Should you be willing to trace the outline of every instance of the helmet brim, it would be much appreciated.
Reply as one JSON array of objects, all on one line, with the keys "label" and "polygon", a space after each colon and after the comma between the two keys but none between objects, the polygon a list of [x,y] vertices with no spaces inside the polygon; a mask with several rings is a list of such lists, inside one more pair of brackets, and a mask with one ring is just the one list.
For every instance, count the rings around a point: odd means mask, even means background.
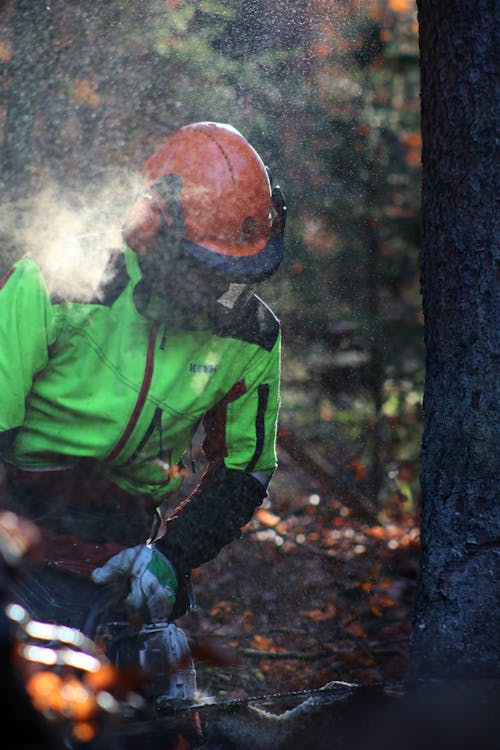
[{"label": "helmet brim", "polygon": [[232,282],[237,283],[254,282],[263,280],[273,274],[282,262],[284,255],[284,236],[282,232],[272,232],[267,243],[261,251],[253,255],[241,257],[229,256],[214,252],[190,241],[183,239],[182,246],[184,252],[209,269],[226,277]]}]

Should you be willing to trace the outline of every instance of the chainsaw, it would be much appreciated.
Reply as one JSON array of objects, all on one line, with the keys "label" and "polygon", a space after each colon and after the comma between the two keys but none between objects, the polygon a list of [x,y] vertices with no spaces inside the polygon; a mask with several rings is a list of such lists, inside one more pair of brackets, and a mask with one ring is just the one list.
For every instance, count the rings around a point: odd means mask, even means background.
[{"label": "chainsaw", "polygon": [[[339,693],[355,686],[345,682],[334,682],[323,688],[271,693],[241,698],[219,698],[198,693],[196,673],[190,648],[184,631],[173,623],[157,622],[136,627],[129,622],[114,621],[99,624],[93,640],[75,628],[32,620],[26,610],[17,603],[9,603],[4,610],[7,618],[16,625],[15,641],[21,658],[41,668],[48,667],[56,672],[62,672],[68,669],[92,676],[112,664],[116,681],[119,686],[121,675],[134,675],[136,688],[143,700],[137,700],[137,694],[130,701],[130,708],[138,707],[143,718],[146,705],[150,707],[149,713],[159,719],[204,709],[275,702],[291,699],[304,699],[316,696],[323,697],[329,692]],[[108,688],[112,694],[114,685],[111,681]],[[132,716],[134,710],[124,712]],[[82,682],[94,683],[84,678]]]},{"label": "chainsaw", "polygon": [[[196,726],[200,715],[237,706],[275,705],[283,701],[323,700],[329,694],[340,697],[353,687],[348,683],[332,683],[319,689],[274,693],[241,698],[227,698],[200,694],[197,688],[196,672],[188,641],[182,629],[173,623],[158,622],[137,626],[130,622],[103,616],[102,607],[96,601],[81,631],[71,627],[33,619],[27,609],[10,597],[11,578],[20,572],[18,551],[11,552],[12,534],[0,548],[1,631],[7,639],[4,650],[9,656],[9,670],[20,674],[33,707],[68,737],[69,747],[73,739],[86,741],[89,736],[97,736],[109,726],[118,727],[122,736],[172,728],[175,732],[180,723],[188,721],[189,729],[194,725],[198,740],[201,735]],[[124,596],[122,590],[107,598],[108,606]]]}]

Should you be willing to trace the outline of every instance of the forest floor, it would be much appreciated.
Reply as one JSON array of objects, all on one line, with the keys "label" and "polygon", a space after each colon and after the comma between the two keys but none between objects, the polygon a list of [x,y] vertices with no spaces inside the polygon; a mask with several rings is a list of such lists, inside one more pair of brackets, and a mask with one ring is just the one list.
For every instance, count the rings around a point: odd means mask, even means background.
[{"label": "forest floor", "polygon": [[419,552],[418,520],[405,514],[399,505],[380,512],[376,524],[361,523],[337,497],[322,492],[315,479],[300,469],[285,451],[280,452],[280,468],[273,479],[269,497],[244,530],[242,538],[225,548],[214,560],[192,574],[199,610],[184,616],[178,623],[185,631],[192,648],[200,695],[233,698],[317,688],[331,681],[344,681],[364,685],[372,684],[397,685],[405,679]]},{"label": "forest floor", "polygon": [[[156,717],[128,712],[125,722],[103,720],[91,745],[92,750],[190,750],[332,750],[423,750],[469,750],[474,747],[489,750],[497,747],[498,731],[494,728],[497,693],[485,694],[474,685],[464,692],[462,686],[426,685],[414,692],[406,690],[409,644],[419,556],[419,530],[416,516],[407,513],[397,496],[370,523],[357,519],[340,497],[326,490],[281,448],[280,465],[267,500],[244,529],[242,537],[193,574],[199,609],[178,620],[190,643],[197,672],[199,698],[213,697],[223,701],[190,711]],[[10,721],[20,734],[26,727],[38,737],[38,716],[26,721],[22,702],[18,705],[14,691]],[[51,737],[35,746],[45,750],[63,750],[59,737],[89,727],[93,738],[96,727],[83,721],[70,726],[57,724],[57,745]],[[312,691],[329,685],[310,702],[304,695],[245,703],[245,698],[297,691]],[[7,750],[25,749],[17,740]],[[118,693],[129,683],[125,682],[117,682]],[[226,706],[225,700],[238,699]]]}]

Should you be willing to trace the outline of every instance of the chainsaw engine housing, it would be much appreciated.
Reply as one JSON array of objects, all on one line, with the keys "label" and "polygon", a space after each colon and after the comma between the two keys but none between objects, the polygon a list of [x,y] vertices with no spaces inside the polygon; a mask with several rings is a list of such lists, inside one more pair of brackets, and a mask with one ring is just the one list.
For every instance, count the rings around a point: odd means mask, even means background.
[{"label": "chainsaw engine housing", "polygon": [[143,674],[147,680],[144,689],[145,696],[180,701],[195,699],[196,694],[196,674],[190,650],[183,630],[172,623],[157,623],[145,625],[139,630],[132,628],[130,623],[112,622],[99,626],[96,638],[105,642],[108,657],[117,667]]}]

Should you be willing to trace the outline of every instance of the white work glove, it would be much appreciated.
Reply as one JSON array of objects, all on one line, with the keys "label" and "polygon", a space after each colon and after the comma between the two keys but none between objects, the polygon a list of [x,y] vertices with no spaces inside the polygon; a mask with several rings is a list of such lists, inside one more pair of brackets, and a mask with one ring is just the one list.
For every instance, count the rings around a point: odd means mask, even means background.
[{"label": "white work glove", "polygon": [[124,601],[127,606],[139,614],[145,622],[152,622],[166,620],[171,613],[175,602],[177,587],[177,580],[175,572],[168,559],[153,546],[140,545],[124,550],[115,555],[101,567],[95,569],[92,573],[92,580],[97,584],[105,584],[129,578],[130,591]]}]

